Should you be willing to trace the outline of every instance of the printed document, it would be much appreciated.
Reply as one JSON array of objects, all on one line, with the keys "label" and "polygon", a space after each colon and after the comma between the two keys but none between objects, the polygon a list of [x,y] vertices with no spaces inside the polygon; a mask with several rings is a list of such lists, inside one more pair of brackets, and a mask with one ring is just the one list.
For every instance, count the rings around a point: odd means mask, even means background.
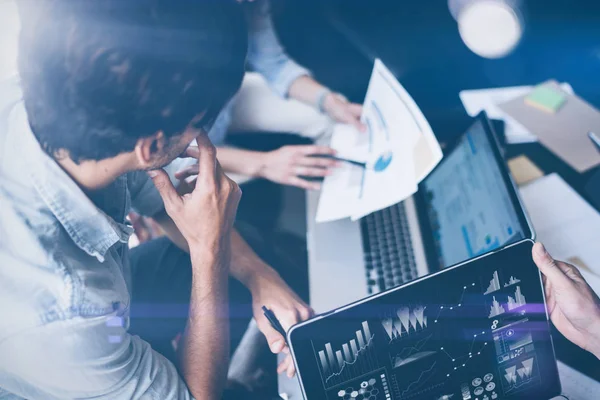
[{"label": "printed document", "polygon": [[337,169],[335,173],[324,180],[316,219],[318,223],[349,217],[354,220],[361,218],[371,213],[398,203],[411,196],[417,191],[418,183],[428,175],[442,158],[442,152],[429,124],[412,98],[380,60],[376,60],[363,107],[362,121],[367,127],[367,132],[363,133],[348,125],[337,125],[334,131],[330,147],[336,150],[338,156],[366,163],[366,169],[349,164]]}]

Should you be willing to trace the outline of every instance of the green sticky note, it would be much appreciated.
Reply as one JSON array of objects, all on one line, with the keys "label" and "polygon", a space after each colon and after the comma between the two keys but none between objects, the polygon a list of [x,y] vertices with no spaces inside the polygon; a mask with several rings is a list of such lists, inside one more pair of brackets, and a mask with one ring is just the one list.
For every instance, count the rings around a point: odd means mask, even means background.
[{"label": "green sticky note", "polygon": [[559,108],[566,102],[566,96],[562,92],[547,86],[541,85],[534,88],[530,94],[525,99],[525,103],[546,112],[552,113],[556,113]]}]

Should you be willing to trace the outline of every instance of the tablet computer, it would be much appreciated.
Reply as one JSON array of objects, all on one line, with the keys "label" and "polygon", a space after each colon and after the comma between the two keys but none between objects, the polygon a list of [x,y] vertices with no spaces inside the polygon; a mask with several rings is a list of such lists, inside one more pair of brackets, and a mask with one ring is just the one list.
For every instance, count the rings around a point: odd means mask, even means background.
[{"label": "tablet computer", "polygon": [[561,393],[540,272],[531,259],[533,241],[526,239],[502,249],[362,300],[292,327],[288,333],[288,339],[305,399],[343,400],[402,400],[409,399],[446,400],[548,399]]}]

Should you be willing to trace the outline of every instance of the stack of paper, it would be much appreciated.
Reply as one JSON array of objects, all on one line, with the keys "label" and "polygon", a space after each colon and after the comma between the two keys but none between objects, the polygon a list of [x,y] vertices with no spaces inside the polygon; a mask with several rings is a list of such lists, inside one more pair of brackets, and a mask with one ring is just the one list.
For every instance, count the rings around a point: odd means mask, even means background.
[{"label": "stack of paper", "polygon": [[[505,135],[507,143],[520,143],[533,142],[537,141],[537,137],[521,124],[501,109],[499,105],[528,94],[535,87],[531,86],[516,86],[512,87],[508,87],[489,89],[467,90],[459,92],[459,96],[468,114],[473,117],[485,110],[489,118],[503,120],[505,123]],[[572,88],[568,83],[562,83],[561,88],[571,94],[575,93]]]},{"label": "stack of paper", "polygon": [[347,158],[366,162],[367,167],[363,168],[348,164],[338,169],[335,174],[326,178],[323,185],[316,219],[318,223],[350,217],[354,220],[402,201],[416,192],[419,182],[426,177],[442,158],[442,151],[428,123],[415,102],[380,60],[376,60],[363,107],[362,121],[367,125],[367,133],[362,133],[350,126],[342,125],[337,126],[332,136],[331,147],[336,150],[339,157]]}]

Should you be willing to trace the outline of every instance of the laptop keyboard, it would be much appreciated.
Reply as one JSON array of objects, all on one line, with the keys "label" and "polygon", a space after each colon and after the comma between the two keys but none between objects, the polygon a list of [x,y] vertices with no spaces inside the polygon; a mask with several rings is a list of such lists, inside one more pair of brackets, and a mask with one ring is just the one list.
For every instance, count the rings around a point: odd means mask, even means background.
[{"label": "laptop keyboard", "polygon": [[365,260],[367,285],[369,294],[373,294],[399,285],[414,279],[418,276],[405,208],[403,202],[371,214],[361,219],[361,227]]}]

